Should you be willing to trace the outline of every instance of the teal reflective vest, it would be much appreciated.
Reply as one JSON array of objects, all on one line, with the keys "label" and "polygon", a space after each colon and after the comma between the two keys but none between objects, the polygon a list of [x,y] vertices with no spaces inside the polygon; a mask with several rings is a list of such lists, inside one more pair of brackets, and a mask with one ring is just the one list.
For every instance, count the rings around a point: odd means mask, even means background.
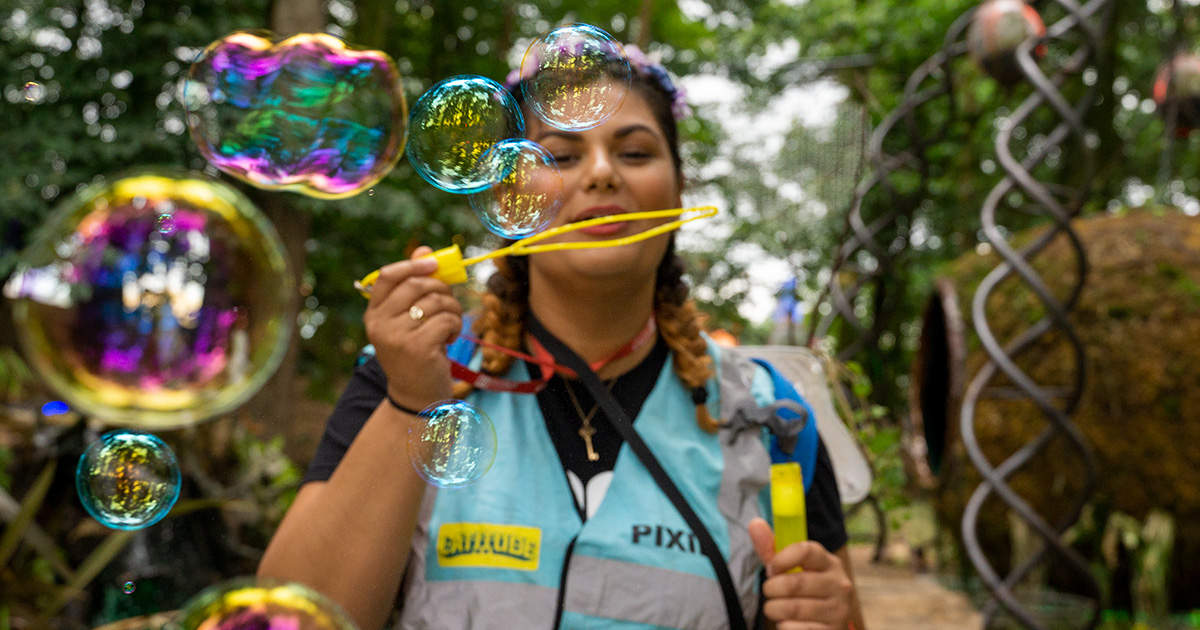
[{"label": "teal reflective vest", "polygon": [[[542,629],[557,628],[720,629],[729,625],[723,599],[712,566],[682,518],[626,444],[621,447],[607,494],[592,517],[583,522],[535,397],[477,390],[467,399],[490,417],[496,429],[498,449],[492,468],[477,483],[463,488],[427,489],[401,593],[401,629]],[[759,562],[747,533],[747,523],[756,516],[770,517],[766,500],[771,442],[759,426],[725,426],[714,436],[697,427],[691,394],[675,377],[670,356],[634,425],[712,535],[727,562],[749,627],[753,627],[758,605]],[[719,377],[709,382],[709,406],[715,417],[728,418],[736,406],[752,398],[756,407],[773,403],[777,392],[769,371],[726,353],[709,343]],[[529,379],[523,363],[516,363],[507,378]]]}]

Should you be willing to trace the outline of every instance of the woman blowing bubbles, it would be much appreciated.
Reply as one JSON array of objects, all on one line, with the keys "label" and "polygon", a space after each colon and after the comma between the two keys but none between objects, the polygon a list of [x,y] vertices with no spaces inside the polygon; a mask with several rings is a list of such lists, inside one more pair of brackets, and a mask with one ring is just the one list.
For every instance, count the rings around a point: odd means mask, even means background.
[{"label": "woman blowing bubbles", "polygon": [[[581,382],[488,347],[477,351],[471,366],[512,381],[541,383],[536,394],[474,390],[452,382],[446,348],[462,328],[463,311],[447,285],[428,276],[437,268],[423,246],[410,259],[383,267],[363,319],[376,356],[358,368],[333,414],[300,492],[262,559],[259,575],[309,584],[340,602],[364,630],[380,629],[395,615],[401,628],[638,628],[774,627],[801,630],[863,628],[850,574],[840,504],[829,459],[821,446],[807,498],[810,540],[775,551],[772,529],[759,515],[770,460],[760,428],[735,441],[732,424],[719,418],[717,397],[747,394],[718,383],[719,351],[703,337],[670,233],[619,247],[559,251],[501,259],[472,327],[475,337],[526,354],[534,348],[530,329],[543,330],[592,365],[703,526],[693,529]],[[565,181],[564,204],[552,227],[604,215],[679,208],[683,186],[675,116],[687,111],[665,72],[630,47],[634,70],[630,93],[612,119],[592,129],[572,133],[547,126],[527,112],[528,136],[554,155]],[[411,412],[451,397],[463,397],[493,419],[500,448],[491,470],[472,486],[453,489],[430,488],[414,470],[406,454],[407,428],[421,421]],[[662,220],[636,220],[591,227],[556,237],[565,240],[607,240],[643,232]],[[756,377],[753,394],[761,405],[774,393]],[[704,537],[716,544],[702,551]]]}]

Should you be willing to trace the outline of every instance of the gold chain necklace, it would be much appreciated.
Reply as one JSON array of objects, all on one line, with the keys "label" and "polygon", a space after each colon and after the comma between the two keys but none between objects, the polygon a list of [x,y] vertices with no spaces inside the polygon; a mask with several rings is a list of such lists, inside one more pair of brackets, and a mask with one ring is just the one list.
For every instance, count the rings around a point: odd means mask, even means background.
[{"label": "gold chain necklace", "polygon": [[[598,400],[591,410],[585,414],[568,380],[563,378],[563,382],[571,401],[581,420],[581,424],[578,433],[585,443],[588,461],[597,461],[601,458],[594,448],[592,439],[596,432],[591,422],[599,408]],[[620,376],[605,384],[610,392]]]}]

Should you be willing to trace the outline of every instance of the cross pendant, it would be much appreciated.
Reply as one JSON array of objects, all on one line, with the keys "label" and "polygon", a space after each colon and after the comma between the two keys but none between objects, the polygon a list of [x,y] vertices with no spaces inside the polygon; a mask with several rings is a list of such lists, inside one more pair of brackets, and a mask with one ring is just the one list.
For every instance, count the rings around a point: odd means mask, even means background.
[{"label": "cross pendant", "polygon": [[592,438],[596,431],[596,429],[590,425],[586,425],[579,428],[578,433],[585,442],[587,453],[587,457],[589,461],[599,461],[599,456],[593,447]]}]

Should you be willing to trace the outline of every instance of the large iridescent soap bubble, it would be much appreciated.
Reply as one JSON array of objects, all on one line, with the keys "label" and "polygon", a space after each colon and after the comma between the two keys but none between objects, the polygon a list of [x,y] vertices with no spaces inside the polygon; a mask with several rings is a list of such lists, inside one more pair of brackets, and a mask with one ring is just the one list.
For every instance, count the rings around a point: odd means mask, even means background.
[{"label": "large iridescent soap bubble", "polygon": [[630,87],[631,69],[622,46],[606,32],[592,25],[577,23],[556,28],[531,43],[522,60],[520,74],[527,79],[521,83],[525,100],[537,117],[554,127],[571,131],[585,130],[596,127],[611,117],[623,103]]},{"label": "large iridescent soap bubble", "polygon": [[141,175],[90,186],[63,204],[19,259],[19,265],[3,291],[13,301],[17,334],[35,370],[71,407],[111,424],[147,429],[186,426],[231,410],[255,393],[278,366],[289,340],[294,282],[276,231],[245,197],[227,185],[189,176]]},{"label": "large iridescent soap bubble", "polygon": [[391,171],[403,152],[407,119],[406,105],[395,63],[382,51],[353,49],[335,37],[325,34],[300,34],[276,43],[268,33],[238,32],[212,43],[192,65],[183,93],[191,135],[205,158],[219,169],[253,185],[267,190],[291,190],[318,198],[343,198],[366,191]]},{"label": "large iridescent soap bubble", "polygon": [[410,460],[419,475],[429,483],[444,488],[462,487],[475,483],[491,466],[496,455],[497,441],[493,424],[483,412],[469,403],[459,400],[447,400],[428,407],[418,417],[420,422],[413,424],[409,430],[407,446]]},{"label": "large iridescent soap bubble", "polygon": [[524,238],[542,231],[554,220],[562,203],[564,191],[564,181],[553,157],[545,148],[528,139],[507,139],[496,144],[484,154],[478,165],[483,177],[490,182],[489,187],[470,196],[470,203],[485,226],[494,233],[508,239]]},{"label": "large iridescent soap bubble", "polygon": [[136,530],[152,525],[165,517],[180,495],[181,475],[175,454],[162,440],[152,434],[121,430],[108,432],[91,444],[80,458],[76,470],[76,490],[81,502],[89,514],[106,527],[124,530]]},{"label": "large iridescent soap bubble", "polygon": [[206,589],[193,597],[183,605],[177,625],[180,630],[357,630],[355,625],[339,605],[317,591],[299,584],[238,578]]},{"label": "large iridescent soap bubble", "polygon": [[494,144],[508,138],[520,137],[524,132],[524,119],[514,98],[498,83],[483,76],[461,75],[437,83],[423,94],[414,105],[409,121],[409,139],[406,152],[410,163],[419,175],[435,187],[449,192],[466,194],[479,191],[490,184],[475,168],[479,160]]}]

